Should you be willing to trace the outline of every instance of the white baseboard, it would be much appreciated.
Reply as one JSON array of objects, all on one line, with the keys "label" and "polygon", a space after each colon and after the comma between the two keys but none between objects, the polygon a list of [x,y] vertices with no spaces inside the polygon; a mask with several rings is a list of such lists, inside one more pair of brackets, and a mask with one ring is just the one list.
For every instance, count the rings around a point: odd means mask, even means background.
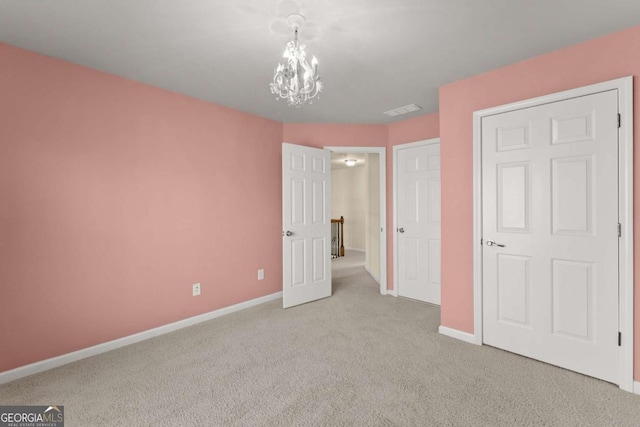
[{"label": "white baseboard", "polygon": [[476,344],[475,335],[465,332],[443,326],[439,326],[438,330],[440,334],[444,335],[466,342],[473,344]]},{"label": "white baseboard", "polygon": [[361,252],[365,252],[365,249],[359,248],[345,247],[345,250],[352,251]]},{"label": "white baseboard", "polygon": [[0,384],[2,384],[35,374],[83,359],[168,333],[204,322],[219,317],[277,299],[282,298],[282,291],[272,294],[226,307],[217,310],[192,317],[121,338],[76,351],[55,357],[0,373]]},{"label": "white baseboard", "polygon": [[640,395],[640,382],[635,381],[634,384],[633,393],[636,394]]},{"label": "white baseboard", "polygon": [[391,290],[387,290],[387,295],[392,295],[390,296],[398,297],[398,294],[397,289],[389,289]]},{"label": "white baseboard", "polygon": [[380,285],[380,281],[365,265],[365,270],[373,279],[378,285]]}]

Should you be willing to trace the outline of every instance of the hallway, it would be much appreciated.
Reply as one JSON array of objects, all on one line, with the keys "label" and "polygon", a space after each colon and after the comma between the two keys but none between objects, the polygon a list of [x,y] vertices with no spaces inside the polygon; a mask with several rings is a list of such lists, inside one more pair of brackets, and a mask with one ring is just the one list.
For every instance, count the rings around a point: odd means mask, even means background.
[{"label": "hallway", "polygon": [[344,257],[332,259],[332,284],[333,294],[340,292],[344,289],[350,287],[356,287],[370,290],[379,294],[379,285],[365,269],[365,252],[350,250],[346,250]]}]

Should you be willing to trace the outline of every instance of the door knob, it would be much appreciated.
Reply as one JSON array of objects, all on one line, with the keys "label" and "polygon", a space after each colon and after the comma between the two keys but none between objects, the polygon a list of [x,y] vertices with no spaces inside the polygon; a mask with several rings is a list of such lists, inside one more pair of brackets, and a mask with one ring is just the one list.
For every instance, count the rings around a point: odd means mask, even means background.
[{"label": "door knob", "polygon": [[404,233],[405,229],[404,231],[404,228],[399,228],[396,230],[400,233]]},{"label": "door knob", "polygon": [[283,236],[287,235],[285,236],[289,237],[293,235],[294,234],[290,231],[288,231],[284,232],[283,230]]},{"label": "door knob", "polygon": [[494,246],[501,247],[505,247],[505,245],[503,244],[496,243],[495,241],[491,240],[487,240],[486,242],[487,246]]}]

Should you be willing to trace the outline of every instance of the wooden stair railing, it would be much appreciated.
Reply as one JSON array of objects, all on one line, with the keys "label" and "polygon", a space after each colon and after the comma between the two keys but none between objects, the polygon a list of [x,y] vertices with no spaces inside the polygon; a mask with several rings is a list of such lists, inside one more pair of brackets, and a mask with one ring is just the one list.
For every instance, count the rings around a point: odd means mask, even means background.
[{"label": "wooden stair railing", "polygon": [[331,258],[344,257],[344,241],[343,234],[344,218],[342,215],[339,219],[331,219]]}]

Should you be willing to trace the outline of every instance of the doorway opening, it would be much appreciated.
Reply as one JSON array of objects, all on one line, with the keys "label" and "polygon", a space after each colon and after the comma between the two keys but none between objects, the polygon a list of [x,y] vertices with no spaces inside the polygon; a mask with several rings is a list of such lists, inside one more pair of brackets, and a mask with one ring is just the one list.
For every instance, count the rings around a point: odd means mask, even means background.
[{"label": "doorway opening", "polygon": [[385,148],[379,147],[325,147],[331,151],[331,215],[332,219],[338,221],[343,218],[341,236],[331,236],[343,239],[337,241],[338,257],[331,262],[337,265],[360,263],[368,273],[379,285],[380,294],[387,294],[386,273],[386,235],[385,231],[386,217],[386,163]]}]

